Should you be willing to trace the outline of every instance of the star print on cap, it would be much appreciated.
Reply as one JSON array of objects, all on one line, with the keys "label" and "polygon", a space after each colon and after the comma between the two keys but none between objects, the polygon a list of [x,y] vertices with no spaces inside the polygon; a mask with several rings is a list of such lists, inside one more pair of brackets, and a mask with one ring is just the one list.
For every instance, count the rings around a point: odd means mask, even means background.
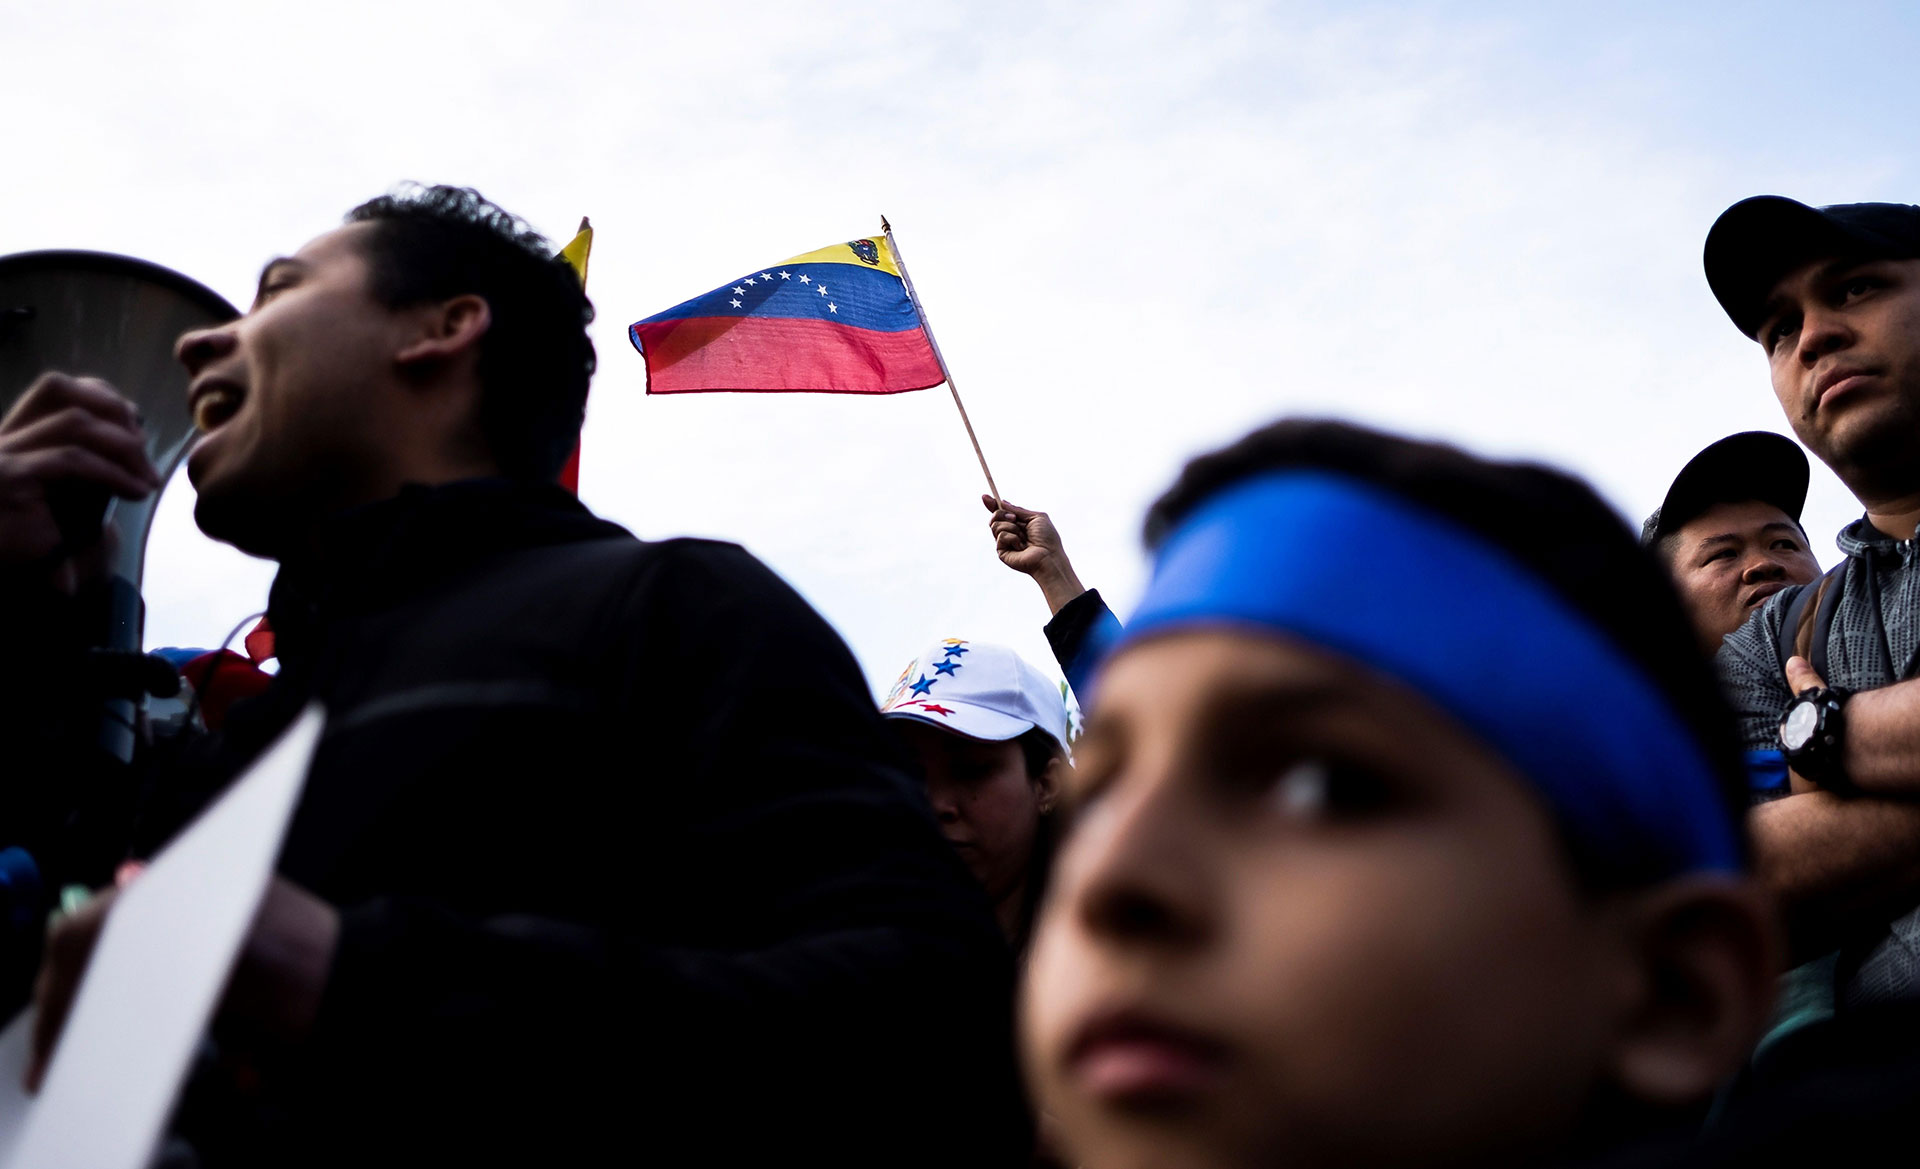
[{"label": "star print on cap", "polygon": [[1005,647],[950,637],[935,644],[908,664],[880,706],[885,717],[911,719],[936,725],[966,737],[990,741],[1006,741],[1039,726],[1065,748],[1068,740],[1068,716],[1060,688],[1039,670]]}]

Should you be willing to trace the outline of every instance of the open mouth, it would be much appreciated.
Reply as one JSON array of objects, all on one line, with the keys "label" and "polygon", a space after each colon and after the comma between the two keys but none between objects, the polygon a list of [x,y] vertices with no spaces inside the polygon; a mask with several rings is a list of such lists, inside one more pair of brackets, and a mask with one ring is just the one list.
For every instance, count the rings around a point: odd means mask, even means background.
[{"label": "open mouth", "polygon": [[227,383],[210,383],[195,392],[192,403],[192,414],[195,427],[201,434],[210,434],[231,419],[239,410],[244,401],[244,394],[238,387]]}]

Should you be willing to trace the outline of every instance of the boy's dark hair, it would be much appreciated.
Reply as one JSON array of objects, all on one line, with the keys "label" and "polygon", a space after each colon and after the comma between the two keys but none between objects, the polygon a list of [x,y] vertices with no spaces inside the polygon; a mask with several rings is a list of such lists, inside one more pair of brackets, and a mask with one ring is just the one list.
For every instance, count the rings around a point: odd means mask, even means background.
[{"label": "boy's dark hair", "polygon": [[[1261,428],[1227,447],[1191,460],[1172,487],[1150,508],[1145,525],[1146,544],[1155,549],[1201,503],[1234,483],[1275,470],[1312,468],[1350,476],[1452,520],[1510,555],[1608,637],[1647,676],[1693,735],[1719,779],[1723,806],[1744,852],[1748,784],[1730,713],[1665,569],[1648,555],[1620,518],[1585,483],[1541,465],[1489,462],[1447,445],[1404,438],[1333,420],[1289,419]],[[1590,856],[1569,837],[1576,870],[1592,885],[1611,889],[1647,883],[1650,875],[1633,869],[1630,858]]]},{"label": "boy's dark hair", "polygon": [[344,222],[375,224],[368,243],[372,295],[393,309],[471,293],[487,300],[492,321],[479,344],[480,411],[478,425],[503,475],[524,481],[549,482],[555,479],[577,442],[596,354],[585,328],[595,315],[577,276],[546,240],[522,221],[467,187],[408,185],[354,207]]}]

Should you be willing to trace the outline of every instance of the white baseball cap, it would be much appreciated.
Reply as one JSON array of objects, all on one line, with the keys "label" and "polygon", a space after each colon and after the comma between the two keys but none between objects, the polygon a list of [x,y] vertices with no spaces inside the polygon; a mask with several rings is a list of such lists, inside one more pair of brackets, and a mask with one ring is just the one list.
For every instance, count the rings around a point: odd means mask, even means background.
[{"label": "white baseball cap", "polygon": [[1063,695],[1057,684],[1008,648],[954,637],[936,643],[908,664],[880,707],[885,717],[919,720],[971,738],[990,741],[1010,740],[1037,726],[1067,748],[1068,716]]}]

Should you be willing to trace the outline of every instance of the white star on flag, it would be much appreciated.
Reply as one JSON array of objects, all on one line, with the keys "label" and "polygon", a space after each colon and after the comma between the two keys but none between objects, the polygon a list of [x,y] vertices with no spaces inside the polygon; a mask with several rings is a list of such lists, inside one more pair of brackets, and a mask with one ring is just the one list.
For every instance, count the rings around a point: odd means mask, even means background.
[{"label": "white star on flag", "polygon": [[802,274],[799,279],[803,284],[810,283],[810,278],[806,275]]},{"label": "white star on flag", "polygon": [[744,289],[737,286],[730,291],[737,295],[744,295]]},{"label": "white star on flag", "polygon": [[771,281],[772,277],[770,273],[766,273],[762,272],[760,278],[763,280]]},{"label": "white star on flag", "polygon": [[742,302],[738,299],[729,300],[731,307],[737,308],[741,307]]},{"label": "white star on flag", "polygon": [[827,295],[827,289],[822,285],[816,285],[817,292],[821,295]]},{"label": "white star on flag", "polygon": [[789,272],[782,270],[779,274],[781,279],[786,280],[791,278]]},{"label": "white star on flag", "polygon": [[837,313],[837,305],[829,301],[829,311],[833,313]]},{"label": "white star on flag", "polygon": [[753,278],[749,277],[744,280],[744,284],[751,286],[757,282]]}]

